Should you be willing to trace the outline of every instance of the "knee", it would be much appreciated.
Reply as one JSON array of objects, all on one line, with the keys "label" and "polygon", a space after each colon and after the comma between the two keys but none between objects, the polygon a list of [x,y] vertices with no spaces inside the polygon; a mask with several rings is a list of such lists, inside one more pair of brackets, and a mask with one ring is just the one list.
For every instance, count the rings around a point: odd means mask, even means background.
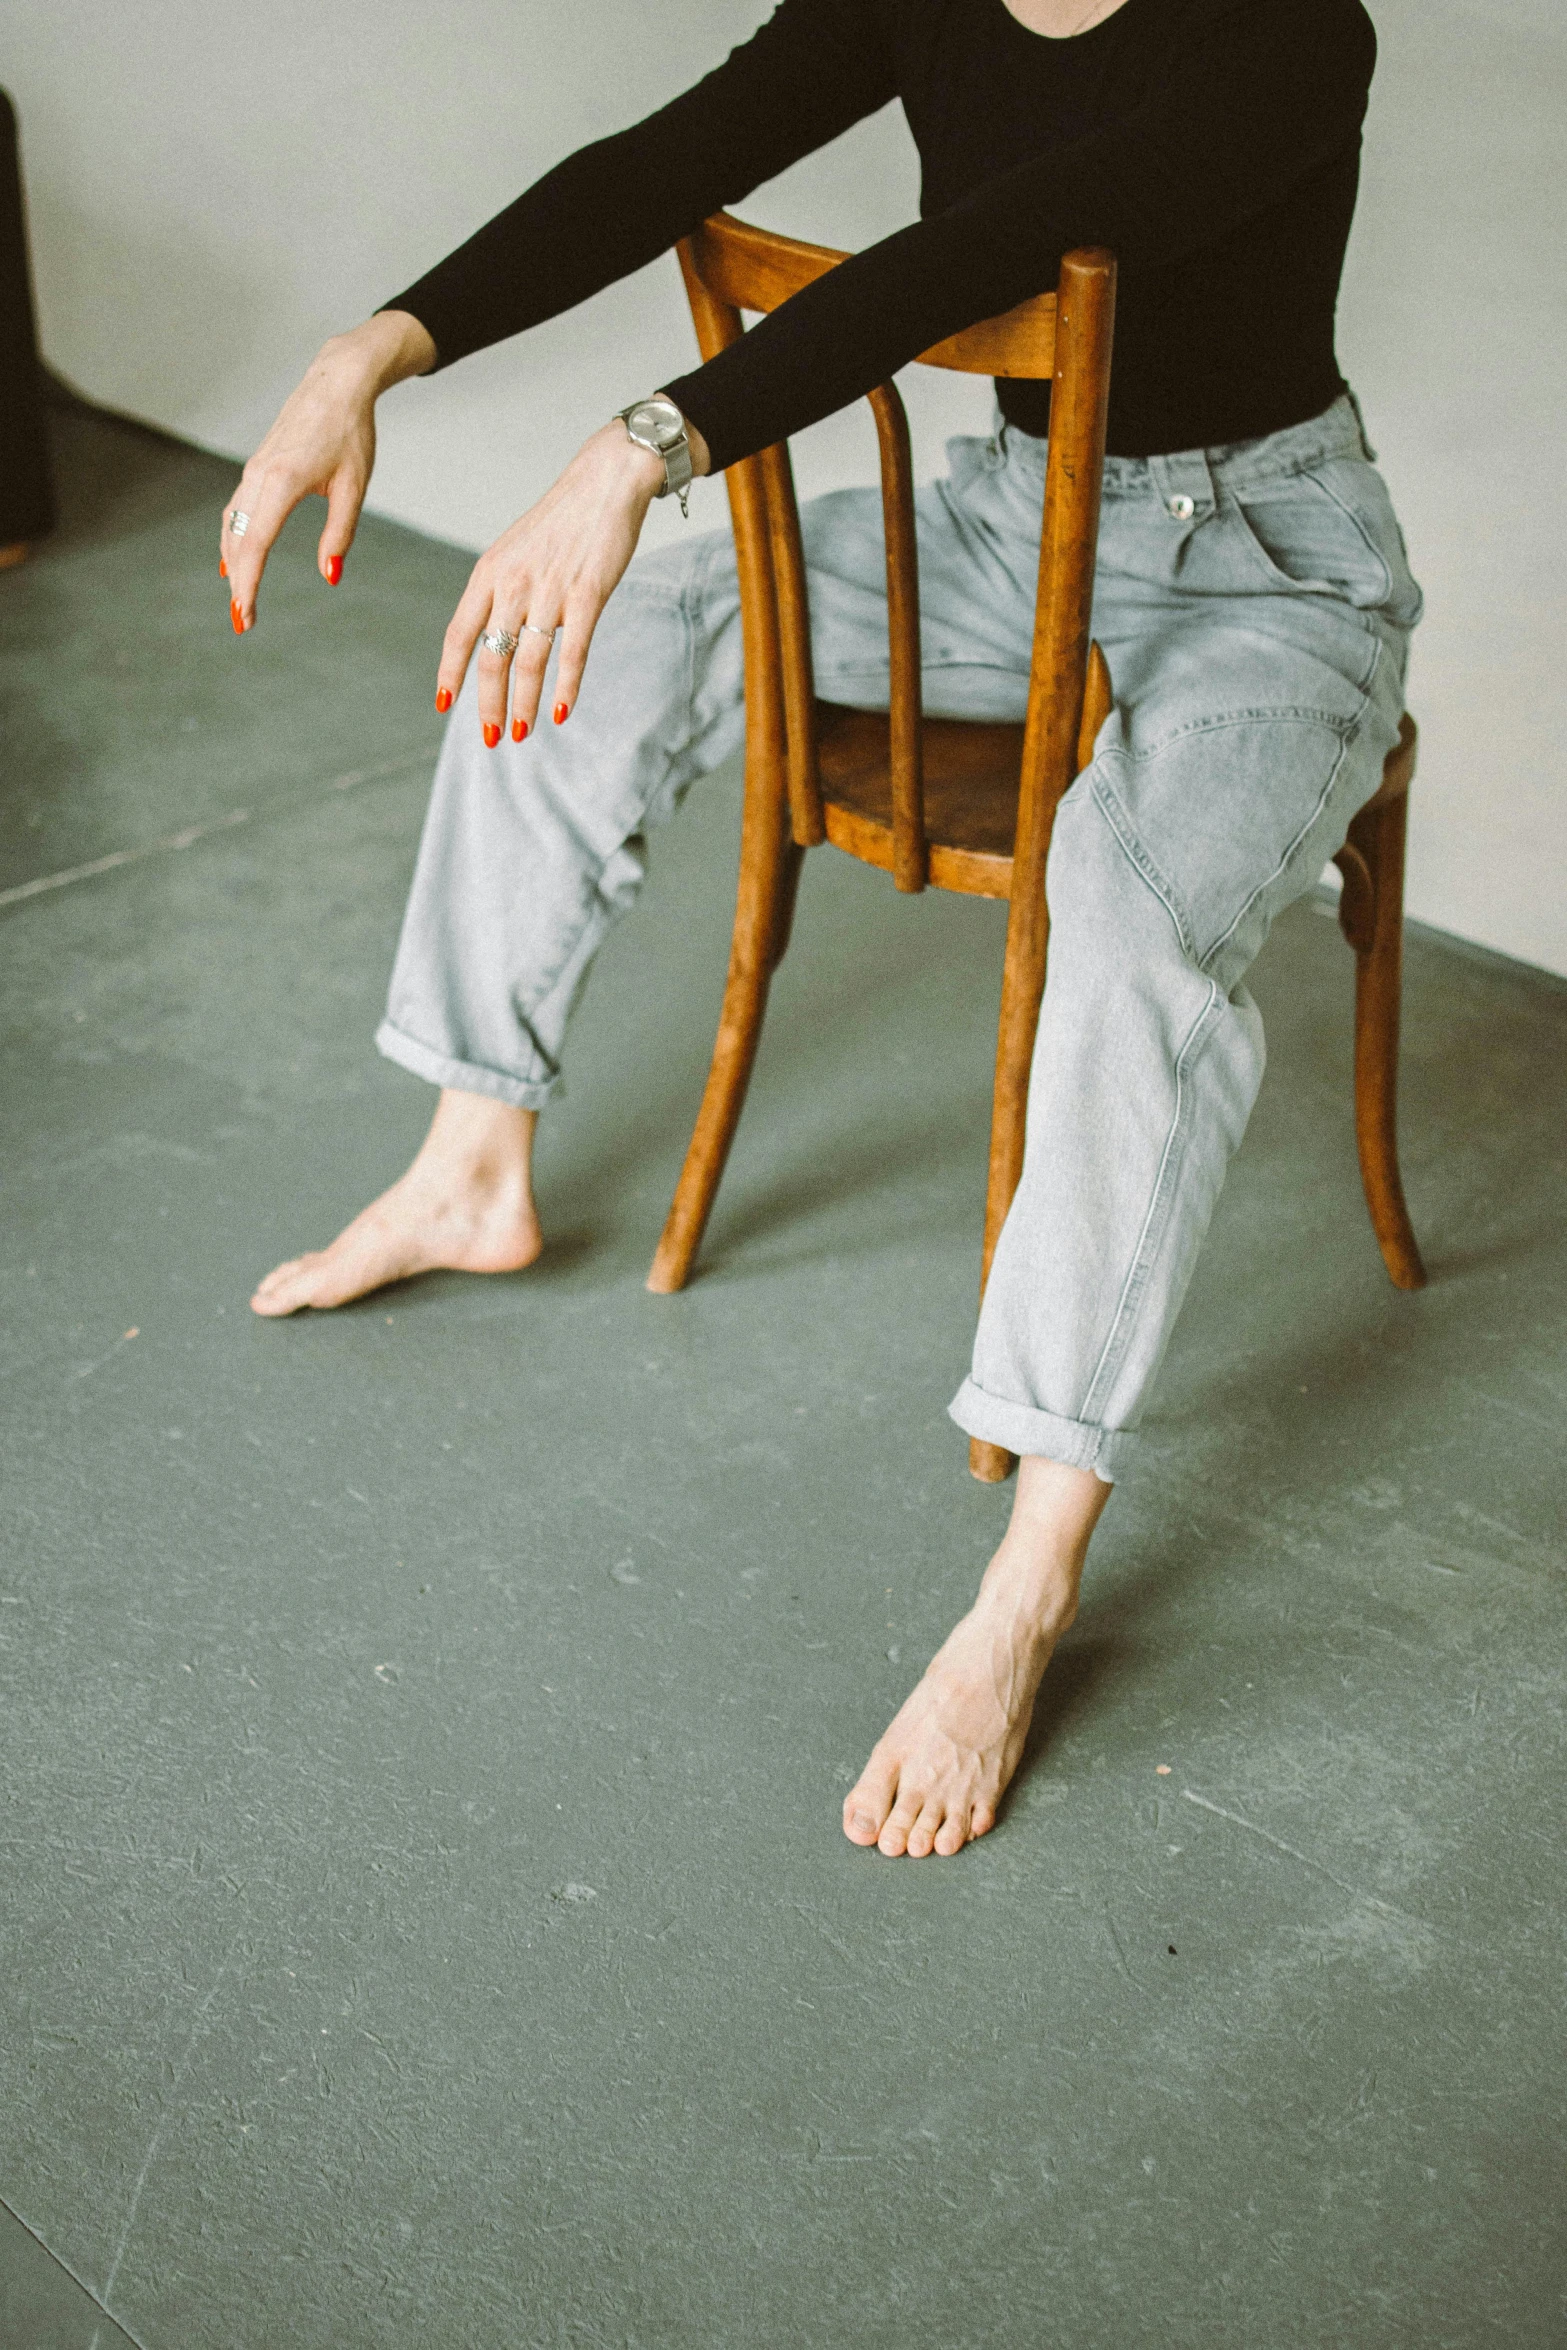
[{"label": "knee", "polygon": [[1241,1126],[1261,1080],[1265,1053],[1260,1013],[1245,987],[1224,988],[1200,962],[1183,906],[1156,867],[1120,832],[1090,791],[1086,772],[1061,803],[1047,867],[1050,926],[1040,1044],[1044,1057],[1075,1069],[1077,1084],[1159,1092],[1204,1073],[1204,1083],[1231,1105]]},{"label": "knee", "polygon": [[1143,988],[1181,972],[1202,981],[1190,925],[1176,892],[1129,831],[1119,825],[1092,788],[1089,768],[1065,795],[1058,808],[1047,865],[1046,892],[1049,917],[1049,965],[1051,981],[1078,973],[1099,992],[1136,995]]}]

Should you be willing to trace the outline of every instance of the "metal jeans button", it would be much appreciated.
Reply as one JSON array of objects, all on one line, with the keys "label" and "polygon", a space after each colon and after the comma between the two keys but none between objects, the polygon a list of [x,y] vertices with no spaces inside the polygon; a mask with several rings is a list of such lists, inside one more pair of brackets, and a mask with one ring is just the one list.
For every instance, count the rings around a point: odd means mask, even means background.
[{"label": "metal jeans button", "polygon": [[1168,511],[1172,517],[1180,521],[1190,520],[1195,513],[1195,501],[1190,495],[1180,493],[1168,498]]}]

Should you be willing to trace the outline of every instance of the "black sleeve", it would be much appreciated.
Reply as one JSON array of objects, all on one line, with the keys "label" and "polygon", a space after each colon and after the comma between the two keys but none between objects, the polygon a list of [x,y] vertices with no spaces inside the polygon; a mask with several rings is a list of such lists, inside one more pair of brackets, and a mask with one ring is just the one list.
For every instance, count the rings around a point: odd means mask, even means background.
[{"label": "black sleeve", "polygon": [[715,210],[743,196],[896,96],[895,78],[874,0],[783,0],[765,26],[692,89],[634,127],[572,154],[426,275],[381,307],[409,312],[425,326],[437,346],[439,368],[564,311],[663,253]]},{"label": "black sleeve", "polygon": [[1221,0],[1200,14],[1199,28],[1170,51],[1167,70],[1138,106],[1106,129],[1002,173],[961,201],[855,256],[785,304],[710,363],[664,387],[705,436],[715,472],[842,407],[934,343],[1055,284],[1065,250],[1100,243],[1115,252],[1124,271],[1142,274],[1190,257],[1274,204],[1358,138],[1375,56],[1374,34],[1356,0]]}]

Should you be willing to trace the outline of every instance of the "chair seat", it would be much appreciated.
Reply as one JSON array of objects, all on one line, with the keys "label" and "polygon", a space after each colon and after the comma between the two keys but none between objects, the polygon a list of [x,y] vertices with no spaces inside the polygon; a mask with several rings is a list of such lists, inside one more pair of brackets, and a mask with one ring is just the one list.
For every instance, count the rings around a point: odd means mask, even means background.
[{"label": "chair seat", "polygon": [[[1023,726],[928,718],[923,722],[925,816],[930,884],[965,894],[1006,898],[1010,892],[1023,736]],[[888,716],[819,701],[817,708],[819,763],[827,838],[841,849],[883,870],[893,870]]]},{"label": "chair seat", "polygon": [[[1006,898],[1010,892],[1023,733],[1022,725],[931,719],[923,720],[925,806],[930,884],[965,894]],[[884,870],[893,870],[888,715],[817,702],[819,765],[827,836],[838,848]],[[1361,813],[1365,817],[1407,794],[1414,771],[1417,730],[1406,712],[1378,789]]]}]

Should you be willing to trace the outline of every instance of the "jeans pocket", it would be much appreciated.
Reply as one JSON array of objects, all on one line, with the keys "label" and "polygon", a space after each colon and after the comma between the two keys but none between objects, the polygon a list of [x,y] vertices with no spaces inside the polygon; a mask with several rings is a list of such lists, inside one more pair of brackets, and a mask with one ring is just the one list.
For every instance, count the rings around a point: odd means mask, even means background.
[{"label": "jeans pocket", "polygon": [[1234,495],[1236,513],[1255,562],[1274,584],[1294,592],[1330,596],[1408,629],[1419,619],[1423,599],[1409,569],[1402,535],[1381,475],[1366,460],[1337,456],[1301,472],[1245,486]]}]

